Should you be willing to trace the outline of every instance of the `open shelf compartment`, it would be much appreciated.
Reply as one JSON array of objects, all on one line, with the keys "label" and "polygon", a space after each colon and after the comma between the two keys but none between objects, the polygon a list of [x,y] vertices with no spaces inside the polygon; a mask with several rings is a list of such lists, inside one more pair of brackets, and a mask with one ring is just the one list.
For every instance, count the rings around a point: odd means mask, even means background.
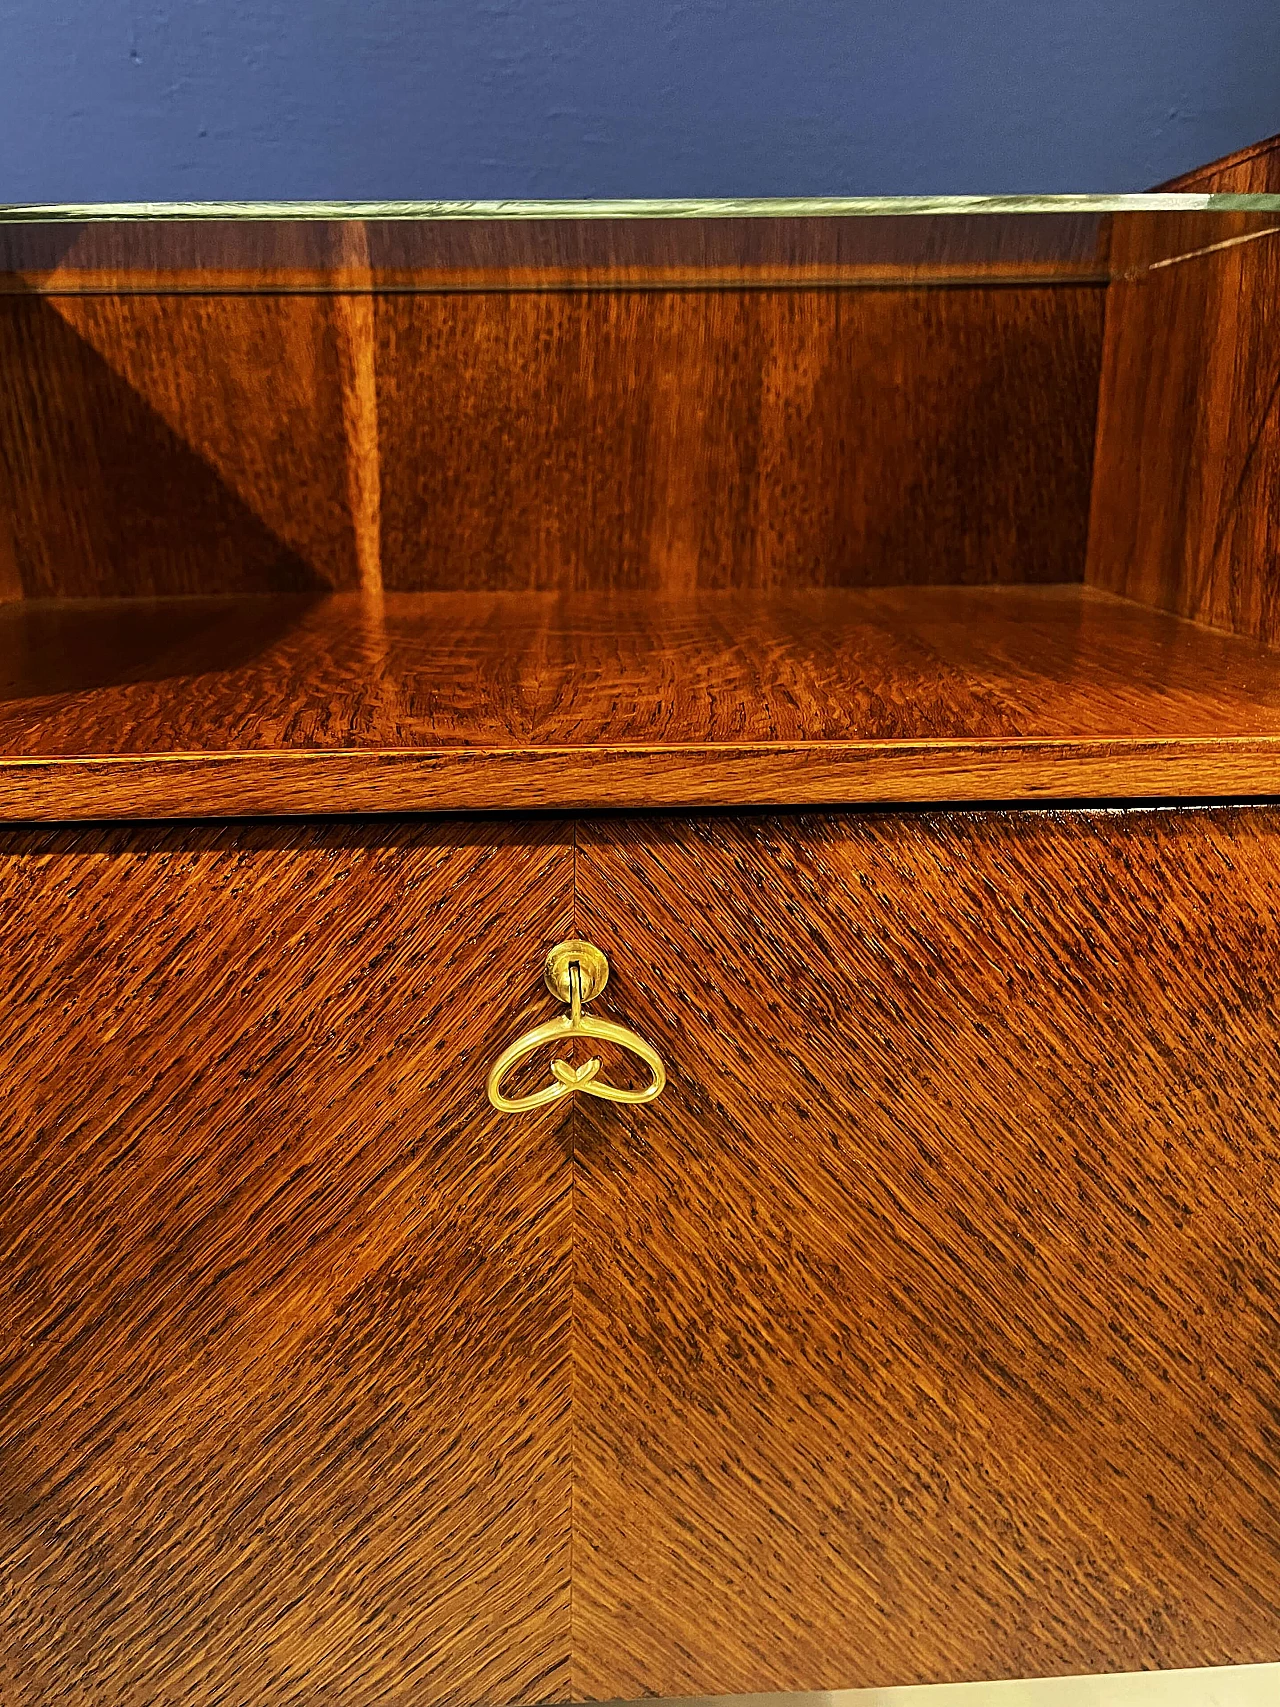
[{"label": "open shelf compartment", "polygon": [[1275,406],[1280,343],[1280,153],[1268,144],[1155,198],[478,208],[9,210],[0,220],[0,813],[11,819],[372,810],[621,807],[1280,793],[1280,425]]}]

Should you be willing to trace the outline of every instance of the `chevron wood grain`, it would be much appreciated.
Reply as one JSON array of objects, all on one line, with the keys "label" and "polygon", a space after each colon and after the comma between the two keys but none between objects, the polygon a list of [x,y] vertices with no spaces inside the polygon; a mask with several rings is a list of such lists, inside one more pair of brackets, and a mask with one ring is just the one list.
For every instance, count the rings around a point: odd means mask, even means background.
[{"label": "chevron wood grain", "polygon": [[575,1113],[574,1692],[585,1699],[799,1690],[1236,1663],[1280,1659],[1280,1519],[1277,1171],[1280,1046],[1275,969],[1280,927],[1280,812],[1227,809],[600,820],[578,829],[577,928],[609,952],[616,972],[600,1005],[654,1041],[669,1063],[668,1089],[653,1107],[626,1113],[582,1099]]},{"label": "chevron wood grain", "polygon": [[0,1571],[0,1696],[8,1707],[190,1707],[553,1700],[569,1688],[569,1161],[556,1110],[513,1126],[476,1102],[489,1056],[538,1003],[537,950],[571,926],[571,835],[558,823],[473,825],[375,820],[277,826],[10,832],[0,845]]}]

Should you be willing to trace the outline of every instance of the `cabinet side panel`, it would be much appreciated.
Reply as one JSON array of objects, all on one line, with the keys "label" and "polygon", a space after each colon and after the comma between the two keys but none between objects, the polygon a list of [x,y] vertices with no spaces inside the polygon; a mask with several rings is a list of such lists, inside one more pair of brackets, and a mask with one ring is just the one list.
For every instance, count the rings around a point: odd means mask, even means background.
[{"label": "cabinet side panel", "polygon": [[1173,191],[1224,193],[1275,193],[1280,182],[1280,133],[1249,145],[1229,155],[1196,168],[1160,186],[1162,190]]},{"label": "cabinet side panel", "polygon": [[802,1690],[1227,1664],[1280,1658],[1276,1173],[1280,1066],[1274,951],[1280,927],[1280,812],[1229,810],[885,815],[602,823],[578,832],[578,928],[609,952],[614,974],[601,1005],[653,1040],[669,1064],[669,1086],[653,1106],[628,1112],[581,1099],[576,1115],[574,1684],[580,1699]]},{"label": "cabinet side panel", "polygon": [[[1206,623],[1274,643],[1280,639],[1280,232],[1254,216],[1206,216],[1201,244],[1187,243],[1149,268],[1152,247],[1159,244],[1160,220],[1116,220],[1112,257],[1118,274],[1108,290],[1086,580],[1090,583]],[[1275,140],[1172,185],[1174,189],[1273,193],[1280,189],[1280,145]]]},{"label": "cabinet side panel", "polygon": [[568,1684],[568,1159],[556,1112],[505,1124],[486,1105],[482,1081],[489,1057],[546,1003],[536,984],[541,951],[571,925],[571,845],[564,827],[387,822],[6,833],[0,840],[0,1250],[0,1585],[4,1622],[0,1694],[13,1707],[75,1700],[110,1707],[252,1701],[253,1707],[538,1701],[563,1698]]},{"label": "cabinet side panel", "polygon": [[706,289],[386,296],[377,302],[377,364],[384,572],[387,588],[618,588],[679,595],[697,588],[1078,581],[1083,573],[1103,303],[1100,285],[1028,288]]}]

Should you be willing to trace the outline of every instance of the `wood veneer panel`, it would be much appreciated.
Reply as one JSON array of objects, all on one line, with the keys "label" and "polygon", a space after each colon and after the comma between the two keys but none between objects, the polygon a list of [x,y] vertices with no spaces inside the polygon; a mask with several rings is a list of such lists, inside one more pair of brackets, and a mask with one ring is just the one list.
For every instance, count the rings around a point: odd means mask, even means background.
[{"label": "wood veneer panel", "polygon": [[1080,586],[702,594],[677,601],[632,594],[563,599],[554,594],[393,595],[372,599],[26,603],[0,607],[0,813],[19,818],[810,802],[1245,793],[1280,791],[1280,661],[1256,641],[1220,634]]},{"label": "wood veneer panel", "polygon": [[1009,289],[505,291],[413,295],[200,294],[12,296],[0,301],[0,508],[6,516],[5,581],[30,597],[309,590],[382,584],[395,588],[710,587],[1078,579],[1081,572],[1104,293],[1098,284]]},{"label": "wood veneer panel", "polygon": [[348,303],[320,297],[160,296],[0,299],[0,509],[5,515],[18,586],[28,597],[287,592],[358,586],[362,580],[354,503],[370,448],[358,421],[361,336]]},{"label": "wood veneer panel", "polygon": [[[1280,585],[1275,572],[1280,540],[1280,218],[1206,216],[1198,246],[1183,233],[1173,255],[1153,268],[1145,264],[1160,244],[1159,221],[1117,220],[1112,252],[1120,275],[1108,289],[1087,575],[1089,582],[1196,619],[1272,642],[1280,638]],[[1280,144],[1273,140],[1177,182],[1172,188],[1245,193],[1280,190]]]},{"label": "wood veneer panel", "polygon": [[17,822],[399,812],[580,810],[718,806],[837,805],[885,803],[1253,797],[1280,794],[1280,738],[1126,740],[869,742],[664,747],[536,748],[474,752],[462,749],[173,755],[156,759],[0,759],[0,818]]},{"label": "wood veneer panel", "polygon": [[881,740],[1214,736],[1280,734],[1280,654],[1238,637],[1210,634],[1131,602],[1068,585],[1038,588],[828,590],[776,595],[710,594],[671,601],[626,594],[568,601],[553,595],[390,595],[381,601],[342,596],[321,600],[74,602],[0,605],[0,750],[9,755],[466,747],[472,749]]},{"label": "wood veneer panel", "polygon": [[786,1690],[1275,1660],[1280,1649],[1280,1512],[1274,1429],[1280,1386],[1274,1295],[1280,1074],[1273,957],[1280,916],[1280,816],[1273,808],[1163,811],[594,821],[577,830],[577,928],[610,952],[611,984],[600,1005],[656,1042],[670,1068],[662,1099],[640,1112],[579,1100],[575,1112],[574,1688],[578,1699]]},{"label": "wood veneer panel", "polygon": [[1173,191],[1197,191],[1240,194],[1275,193],[1280,186],[1280,133],[1247,146],[1225,157],[1201,166],[1167,182],[1162,188]]},{"label": "wood veneer panel", "polygon": [[1103,299],[1097,287],[992,290],[798,290],[393,296],[377,299],[377,374],[384,582],[388,588],[632,588],[679,593],[695,588],[1074,580],[1082,575]]},{"label": "wood veneer panel", "polygon": [[373,1704],[408,1695],[430,1703],[563,1700],[569,1682],[569,1162],[558,1111],[512,1124],[487,1109],[482,1076],[490,1055],[539,1010],[539,955],[571,926],[571,839],[562,825],[377,823],[12,832],[0,837],[0,971],[5,1019],[0,1055],[0,1578],[4,1623],[0,1694],[13,1707],[77,1703]]}]

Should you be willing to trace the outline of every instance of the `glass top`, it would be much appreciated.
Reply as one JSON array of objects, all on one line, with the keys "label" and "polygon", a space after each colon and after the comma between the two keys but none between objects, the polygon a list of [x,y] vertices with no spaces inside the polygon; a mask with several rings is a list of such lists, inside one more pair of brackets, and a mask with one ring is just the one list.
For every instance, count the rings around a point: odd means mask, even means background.
[{"label": "glass top", "polygon": [[1195,259],[1203,254],[1280,235],[1280,195],[1157,193],[1127,195],[616,201],[165,203],[0,206],[0,293],[286,291],[337,292],[614,288],[1100,283]]}]

